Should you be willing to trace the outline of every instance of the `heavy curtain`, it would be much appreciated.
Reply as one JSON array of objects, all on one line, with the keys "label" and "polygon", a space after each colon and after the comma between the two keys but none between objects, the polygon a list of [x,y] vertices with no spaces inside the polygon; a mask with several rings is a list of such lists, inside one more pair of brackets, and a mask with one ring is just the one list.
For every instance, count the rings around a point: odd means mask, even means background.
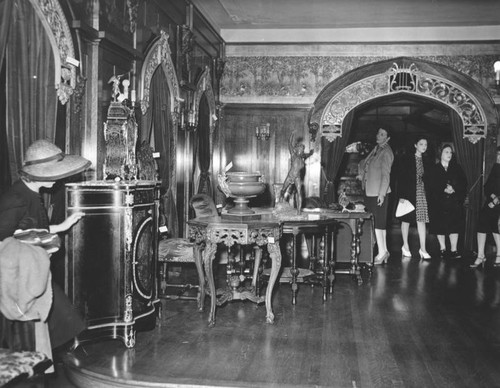
[{"label": "heavy curtain", "polygon": [[173,124],[170,110],[171,102],[168,83],[163,69],[160,65],[154,73],[150,85],[150,106],[142,120],[144,131],[141,135],[141,139],[154,144],[155,151],[160,153],[160,158],[156,159],[158,163],[159,175],[162,185],[162,194],[160,206],[162,213],[166,218],[166,222],[169,232],[172,237],[178,237],[178,219],[175,198],[170,183],[171,160],[172,156],[171,147],[173,143],[172,136]]},{"label": "heavy curtain", "polygon": [[158,160],[159,175],[162,182],[162,187],[165,191],[169,189],[170,181],[171,135],[172,127],[170,107],[171,103],[168,83],[164,73],[163,69],[160,65],[154,73],[151,80],[150,91],[150,106],[144,117],[144,126],[146,133],[146,139],[149,143],[153,137],[155,151],[160,153],[160,157]]},{"label": "heavy curtain", "polygon": [[200,174],[198,188],[198,193],[204,193],[212,196],[212,190],[209,171],[211,158],[210,143],[210,111],[206,95],[202,94],[199,106],[198,125],[198,166],[200,170]]},{"label": "heavy curtain", "polygon": [[465,232],[463,238],[464,250],[473,250],[475,241],[478,216],[482,200],[482,177],[484,140],[483,139],[473,145],[469,140],[463,138],[463,124],[462,120],[456,112],[450,109],[450,114],[452,126],[452,138],[455,145],[457,161],[465,172],[467,178],[468,194],[467,193],[468,204],[465,210]]},{"label": "heavy curtain", "polygon": [[342,161],[349,138],[354,115],[354,111],[350,111],[345,117],[342,124],[342,137],[337,137],[332,143],[324,138],[321,139],[322,144],[321,163],[323,171],[322,177],[325,181],[322,191],[322,198],[327,204],[334,202],[336,199],[335,185],[334,184],[340,165]]},{"label": "heavy curtain", "polygon": [[46,139],[54,142],[56,127],[57,97],[54,76],[54,55],[51,45],[41,21],[29,1],[14,0],[10,17],[10,27],[5,47],[6,93],[6,132],[11,176],[14,181],[18,177],[17,171],[22,164],[24,151],[32,142],[38,139]]},{"label": "heavy curtain", "polygon": [[0,194],[6,190],[10,186],[11,182],[10,168],[8,154],[5,113],[6,109],[6,75],[4,61],[5,48],[7,43],[10,26],[13,1],[9,0],[0,0],[0,91],[5,91],[0,94]]},{"label": "heavy curtain", "polygon": [[[2,96],[0,100],[0,176],[0,191],[5,190],[18,176],[18,170],[22,164],[24,152],[33,141],[40,139],[55,141],[57,101],[54,76],[54,56],[51,45],[41,21],[29,1],[23,0],[0,0],[0,81]],[[34,349],[33,322],[9,322],[0,313],[0,338],[9,342],[13,350],[27,350]]]}]

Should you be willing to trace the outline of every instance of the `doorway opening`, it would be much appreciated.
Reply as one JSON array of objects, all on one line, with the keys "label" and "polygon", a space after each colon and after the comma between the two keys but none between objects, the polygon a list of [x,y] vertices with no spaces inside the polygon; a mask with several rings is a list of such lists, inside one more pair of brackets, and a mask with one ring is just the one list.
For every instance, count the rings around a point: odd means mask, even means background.
[{"label": "doorway opening", "polygon": [[[384,96],[370,101],[357,107],[353,112],[352,126],[346,148],[355,152],[346,152],[343,157],[335,183],[338,194],[345,191],[351,201],[355,202],[362,199],[363,195],[361,184],[356,178],[358,164],[375,145],[375,135],[379,127],[389,128],[391,132],[390,144],[395,157],[391,174],[391,187],[392,193],[389,197],[388,230],[388,237],[399,241],[400,235],[399,229],[400,224],[395,214],[398,198],[397,199],[398,184],[396,170],[402,158],[407,155],[414,152],[414,142],[420,135],[428,139],[428,145],[427,156],[432,163],[437,162],[437,149],[444,143],[453,144],[452,127],[449,109],[443,105],[426,98],[412,95],[399,94]],[[348,147],[356,143],[360,145],[357,147]],[[411,227],[411,233],[416,232]]]}]

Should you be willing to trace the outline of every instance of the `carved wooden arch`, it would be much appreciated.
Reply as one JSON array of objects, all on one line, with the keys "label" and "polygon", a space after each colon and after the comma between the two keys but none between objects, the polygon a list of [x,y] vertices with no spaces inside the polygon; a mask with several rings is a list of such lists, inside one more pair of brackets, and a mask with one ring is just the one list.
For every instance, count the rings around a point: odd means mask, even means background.
[{"label": "carved wooden arch", "polygon": [[[209,109],[209,149],[210,155],[213,155],[214,143],[214,134],[217,120],[215,96],[212,85],[211,75],[209,66],[206,66],[204,70],[199,77],[196,83],[195,90],[193,96],[193,107],[195,112],[195,117],[196,127],[198,127],[199,121],[199,110],[201,98],[205,94]],[[211,159],[209,171],[213,171],[213,157]],[[210,191],[206,194],[213,195]],[[213,190],[213,188],[209,188],[209,190]]]},{"label": "carved wooden arch", "polygon": [[76,83],[76,68],[72,63],[75,57],[74,48],[68,23],[61,7],[57,0],[29,0],[40,19],[46,31],[53,50],[55,62],[55,86],[59,100],[64,105],[73,93]]},{"label": "carved wooden arch", "polygon": [[209,121],[210,125],[210,132],[212,135],[215,130],[216,123],[217,119],[216,112],[216,104],[215,99],[210,72],[210,68],[206,66],[204,71],[200,76],[197,83],[193,98],[193,103],[196,114],[196,125],[198,124],[199,106],[202,95],[205,93],[208,102],[210,113]]},{"label": "carved wooden arch", "polygon": [[180,113],[180,102],[181,102],[179,85],[176,74],[175,68],[172,60],[170,47],[168,43],[169,35],[162,29],[159,38],[155,41],[146,54],[141,72],[141,99],[140,103],[142,114],[146,113],[149,107],[151,80],[156,69],[161,65],[166,77],[169,88],[171,99],[171,109],[173,121],[173,125],[176,126],[178,122]]},{"label": "carved wooden arch", "polygon": [[309,127],[314,138],[317,132],[330,141],[334,141],[337,137],[342,136],[342,123],[347,114],[358,105],[379,97],[400,93],[407,93],[434,100],[451,108],[457,112],[462,119],[463,125],[463,137],[474,143],[487,135],[488,125],[498,124],[498,119],[493,111],[494,104],[491,98],[480,84],[468,77],[449,68],[444,71],[445,66],[406,58],[398,58],[393,60],[380,62],[362,67],[346,74],[325,87],[316,100],[310,116]]},{"label": "carved wooden arch", "polygon": [[140,82],[141,86],[141,97],[140,104],[142,113],[144,116],[149,108],[151,82],[154,72],[161,66],[167,81],[170,97],[170,108],[173,130],[164,136],[170,136],[170,164],[171,168],[170,175],[170,185],[175,197],[177,189],[176,178],[176,165],[177,137],[177,128],[180,115],[180,107],[181,101],[179,84],[177,78],[171,55],[170,47],[168,43],[169,35],[162,29],[159,37],[150,47],[146,54],[141,72]]}]

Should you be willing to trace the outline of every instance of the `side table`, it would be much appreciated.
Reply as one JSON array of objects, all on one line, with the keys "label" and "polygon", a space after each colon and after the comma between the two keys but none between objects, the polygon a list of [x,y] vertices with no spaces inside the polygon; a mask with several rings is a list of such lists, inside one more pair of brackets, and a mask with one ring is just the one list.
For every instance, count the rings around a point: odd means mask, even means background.
[{"label": "side table", "polygon": [[[282,232],[280,222],[270,214],[265,214],[260,219],[238,220],[223,219],[218,216],[196,218],[188,221],[189,229],[189,238],[201,247],[195,251],[197,255],[201,255],[209,287],[209,291],[211,298],[211,305],[208,323],[211,328],[215,325],[216,306],[232,300],[242,300],[247,299],[257,303],[265,302],[266,308],[266,323],[274,323],[274,315],[271,305],[272,291],[278,275],[282,260],[279,243]],[[240,288],[235,284],[227,288],[219,299],[216,297],[215,282],[213,272],[213,261],[216,255],[217,245],[221,243],[228,247],[238,244],[244,245],[255,244],[260,248],[266,246],[272,261],[272,268],[265,298],[257,296],[255,292],[255,285],[256,275],[253,279],[253,292]],[[261,253],[259,248],[256,252],[256,270],[260,261]],[[202,303],[205,295],[201,295]]]}]

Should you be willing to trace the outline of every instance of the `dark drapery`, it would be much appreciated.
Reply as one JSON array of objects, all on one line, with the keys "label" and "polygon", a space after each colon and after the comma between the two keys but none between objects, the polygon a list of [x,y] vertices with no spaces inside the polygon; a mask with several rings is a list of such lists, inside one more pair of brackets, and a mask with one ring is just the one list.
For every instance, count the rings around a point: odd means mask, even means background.
[{"label": "dark drapery", "polygon": [[0,0],[0,65],[3,61],[3,58],[5,53],[5,49],[8,39],[9,33],[12,17],[12,8],[15,1],[9,0]]},{"label": "dark drapery", "polygon": [[476,144],[472,144],[469,140],[463,138],[463,124],[462,120],[454,110],[450,110],[450,114],[452,126],[452,137],[455,145],[457,161],[463,169],[467,178],[467,205],[465,211],[466,216],[465,221],[465,231],[463,239],[464,250],[473,250],[474,247],[478,215],[480,209],[482,197],[482,178],[484,139],[480,140]]},{"label": "dark drapery", "polygon": [[56,126],[57,96],[55,87],[54,72],[55,65],[53,50],[45,30],[32,5],[27,1],[16,0],[11,12],[11,24],[5,52],[6,80],[6,89],[7,135],[11,178],[17,180],[17,172],[22,163],[24,150],[34,141],[38,139],[46,139],[54,142]]},{"label": "dark drapery", "polygon": [[322,177],[325,180],[324,187],[321,193],[322,195],[322,199],[328,203],[333,203],[336,199],[335,187],[334,182],[338,173],[338,171],[344,155],[345,149],[349,140],[354,114],[352,110],[344,119],[342,125],[342,137],[338,137],[332,143],[324,138],[321,139],[322,144],[321,165],[324,173]]},{"label": "dark drapery", "polygon": [[168,83],[163,70],[160,65],[152,76],[150,88],[150,106],[145,116],[145,126],[147,133],[146,141],[150,142],[152,136],[154,139],[154,145],[155,151],[160,153],[160,158],[156,159],[158,163],[159,175],[162,182],[162,186],[164,190],[168,190],[170,183],[170,175],[171,167],[170,162],[171,154],[170,150],[171,144],[171,134],[172,128],[170,107],[171,103]]},{"label": "dark drapery", "polygon": [[1,90],[0,97],[0,194],[4,192],[11,184],[11,179],[8,152],[6,126],[5,114],[6,108],[6,73],[4,63],[4,55],[9,33],[13,1],[9,0],[0,0],[0,92]]},{"label": "dark drapery", "polygon": [[160,158],[156,160],[158,164],[158,171],[161,182],[162,189],[161,208],[162,213],[165,217],[170,236],[174,237],[178,237],[178,221],[175,198],[170,183],[170,172],[172,168],[171,164],[173,139],[172,130],[173,130],[172,115],[170,110],[171,102],[168,83],[163,69],[160,65],[154,73],[150,85],[150,105],[146,113],[142,119],[142,127],[141,140],[145,140],[149,145],[153,139],[155,151],[160,153]]},{"label": "dark drapery", "polygon": [[[0,0],[0,70],[2,98],[0,98],[0,118],[2,123],[0,127],[0,161],[1,170],[0,189],[4,191],[18,176],[18,169],[22,164],[24,152],[33,141],[40,139],[55,140],[56,126],[57,97],[54,77],[55,64],[53,50],[43,25],[29,1],[21,0]],[[14,350],[34,350],[33,322],[17,322],[6,320],[0,313],[0,338],[7,341]]]},{"label": "dark drapery", "polygon": [[211,156],[210,147],[210,111],[208,101],[206,95],[202,94],[199,106],[198,125],[198,166],[200,170],[200,173],[198,189],[198,193],[204,193],[212,196],[212,190],[210,177],[209,173]]}]

